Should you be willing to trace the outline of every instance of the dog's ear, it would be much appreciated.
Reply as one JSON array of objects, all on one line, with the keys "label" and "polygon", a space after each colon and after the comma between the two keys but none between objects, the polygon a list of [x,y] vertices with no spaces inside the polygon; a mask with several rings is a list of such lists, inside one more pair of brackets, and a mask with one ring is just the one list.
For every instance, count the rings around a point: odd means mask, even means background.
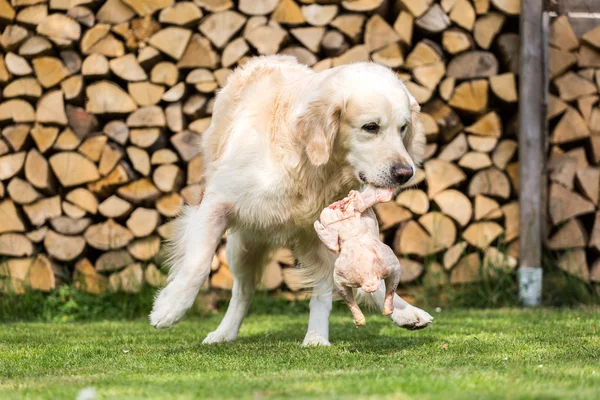
[{"label": "dog's ear", "polygon": [[411,117],[411,121],[412,125],[415,125],[420,123],[419,117],[418,116],[421,110],[420,106],[414,97],[409,93],[408,95],[410,107]]},{"label": "dog's ear", "polygon": [[425,141],[425,137],[422,124],[420,120],[419,115],[421,109],[415,98],[407,91],[407,96],[408,94],[411,119],[411,128],[409,134],[405,139],[405,146],[415,165],[420,165],[424,153]]},{"label": "dog's ear", "polygon": [[301,115],[298,121],[298,128],[302,137],[305,141],[305,149],[310,162],[315,166],[325,165],[328,161],[333,150],[334,142],[338,132],[339,128],[340,109],[336,107],[330,102],[319,99],[310,102],[307,107],[306,111]]}]

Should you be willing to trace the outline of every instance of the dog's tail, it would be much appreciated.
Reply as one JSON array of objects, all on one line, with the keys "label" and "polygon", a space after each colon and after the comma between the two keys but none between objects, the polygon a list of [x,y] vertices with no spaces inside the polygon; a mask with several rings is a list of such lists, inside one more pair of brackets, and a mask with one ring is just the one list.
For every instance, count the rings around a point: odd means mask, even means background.
[{"label": "dog's tail", "polygon": [[[184,264],[187,244],[189,240],[189,234],[188,234],[190,227],[193,222],[193,212],[194,206],[187,205],[182,207],[180,215],[176,219],[171,222],[172,226],[167,239],[165,248],[168,256],[166,263],[169,272],[168,275],[167,283],[172,281]],[[202,273],[205,268],[201,268],[203,270],[197,272]],[[210,269],[206,272],[210,273]]]},{"label": "dog's tail", "polygon": [[223,234],[226,228],[228,209],[223,207],[216,207],[210,204],[211,200],[207,199],[197,206],[188,205],[182,208],[182,212],[173,223],[173,227],[168,239],[166,248],[168,255],[167,264],[169,268],[169,276],[167,282],[171,282],[182,271],[184,265],[193,263],[194,281],[200,281],[204,282],[210,273],[210,263]]}]

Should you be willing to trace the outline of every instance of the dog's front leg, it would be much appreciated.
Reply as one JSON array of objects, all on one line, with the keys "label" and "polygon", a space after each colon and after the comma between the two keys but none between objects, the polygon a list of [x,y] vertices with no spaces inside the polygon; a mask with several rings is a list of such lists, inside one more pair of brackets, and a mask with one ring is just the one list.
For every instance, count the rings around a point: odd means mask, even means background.
[{"label": "dog's front leg", "polygon": [[310,312],[308,328],[303,344],[304,347],[313,346],[329,346],[329,316],[331,311],[332,305],[333,273],[334,264],[337,256],[330,251],[321,243],[317,240],[302,242],[299,246],[295,248],[295,253],[299,260],[303,270],[308,275],[310,280],[316,282],[310,301]]},{"label": "dog's front leg", "polygon": [[393,304],[394,302],[394,311],[390,317],[395,324],[400,327],[411,330],[416,330],[425,328],[433,322],[433,318],[430,314],[423,310],[413,306],[396,294],[394,294]]},{"label": "dog's front leg", "polygon": [[302,345],[306,347],[323,346],[329,346],[329,318],[332,307],[332,295],[331,282],[322,282],[314,288],[310,302],[310,311],[308,329]]},{"label": "dog's front leg", "polygon": [[[430,325],[433,321],[433,317],[425,311],[411,305],[395,293],[393,295],[393,311],[389,317],[399,327],[411,330],[423,329]],[[383,310],[386,294],[385,289],[385,285],[382,285],[378,291],[373,293],[366,293],[359,289],[358,298],[359,302],[374,303],[378,309]]]},{"label": "dog's front leg", "polygon": [[[396,264],[395,270],[397,275],[394,277],[393,288],[392,295],[381,290],[371,294],[372,300],[376,303],[378,308],[385,314],[389,315],[390,319],[398,326],[407,329],[413,330],[425,328],[432,323],[433,317],[425,311],[413,306],[408,303],[395,293],[395,289],[398,284],[401,273],[401,268],[398,264],[398,259],[389,247],[385,246],[385,250],[381,250],[384,258],[384,262],[388,265],[392,265]],[[388,302],[393,301],[393,313],[387,314],[385,308],[385,303],[386,297]]]}]

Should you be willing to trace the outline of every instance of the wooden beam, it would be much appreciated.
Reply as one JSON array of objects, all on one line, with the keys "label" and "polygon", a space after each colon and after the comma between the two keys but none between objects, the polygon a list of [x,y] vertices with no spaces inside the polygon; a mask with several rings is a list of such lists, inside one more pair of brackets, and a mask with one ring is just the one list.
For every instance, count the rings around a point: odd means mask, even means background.
[{"label": "wooden beam", "polygon": [[[600,13],[595,13],[586,16],[586,17],[579,16],[576,14],[569,14],[568,17],[572,27],[577,37],[581,37],[582,35],[598,26],[600,23]],[[591,16],[597,16],[594,18]]]},{"label": "wooden beam", "polygon": [[561,14],[572,12],[592,13],[596,13],[600,12],[600,3],[596,0],[546,0],[546,11],[554,11]]},{"label": "wooden beam", "polygon": [[545,120],[544,93],[546,88],[544,74],[540,72],[540,66],[545,65],[543,49],[543,11],[538,0],[521,0],[520,35],[521,39],[520,58],[520,100],[519,107],[520,117],[519,128],[520,192],[519,196],[520,204],[520,299],[525,306],[538,306],[541,300],[541,278],[543,203],[543,190],[545,151]]}]

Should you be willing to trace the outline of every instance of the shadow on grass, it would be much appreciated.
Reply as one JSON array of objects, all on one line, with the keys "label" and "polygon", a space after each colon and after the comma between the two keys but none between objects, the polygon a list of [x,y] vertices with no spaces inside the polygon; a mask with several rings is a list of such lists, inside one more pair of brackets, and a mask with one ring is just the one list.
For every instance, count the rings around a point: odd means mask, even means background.
[{"label": "shadow on grass", "polygon": [[[345,352],[367,353],[383,355],[391,352],[425,346],[436,341],[435,335],[428,333],[428,329],[417,331],[408,331],[394,325],[391,321],[371,318],[363,328],[355,329],[350,316],[342,322],[339,318],[335,318],[330,321],[330,341],[337,348],[343,348]],[[231,347],[232,349],[236,347],[266,349],[286,348],[290,345],[296,345],[300,348],[306,333],[308,317],[306,314],[307,322],[301,322],[283,321],[281,325],[259,332],[244,332],[244,325],[242,325],[242,331],[236,341],[231,343],[223,343],[207,346],[201,344],[203,337],[198,339],[198,343],[192,346],[194,350],[201,352],[220,351],[224,348]],[[190,348],[186,346],[169,349],[168,354],[187,352]],[[329,351],[324,346],[321,351]]]}]

